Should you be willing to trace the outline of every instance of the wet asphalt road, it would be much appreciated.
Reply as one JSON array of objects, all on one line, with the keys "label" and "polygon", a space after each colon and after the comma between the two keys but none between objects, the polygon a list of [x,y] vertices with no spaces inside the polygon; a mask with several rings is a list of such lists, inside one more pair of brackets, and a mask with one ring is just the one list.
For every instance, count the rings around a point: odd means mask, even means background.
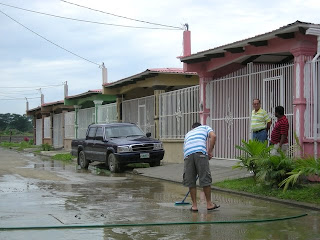
[{"label": "wet asphalt road", "polygon": [[[189,212],[189,206],[174,206],[175,201],[181,201],[188,190],[179,184],[139,176],[128,173],[118,174],[111,174],[101,166],[92,167],[88,170],[80,170],[73,164],[66,165],[61,162],[39,157],[29,153],[22,153],[0,148],[0,228],[11,227],[80,225],[84,228],[74,229],[0,231],[0,239],[91,239],[239,239],[320,239],[320,212],[302,209],[250,198],[225,193],[213,192],[213,200],[222,206],[219,210],[212,212],[207,212],[205,205],[200,203],[200,209],[198,213]],[[184,225],[99,228],[91,229],[84,226],[99,224],[134,224],[174,222],[197,222],[276,218],[297,215],[307,213],[306,217],[283,221],[259,223]]]}]

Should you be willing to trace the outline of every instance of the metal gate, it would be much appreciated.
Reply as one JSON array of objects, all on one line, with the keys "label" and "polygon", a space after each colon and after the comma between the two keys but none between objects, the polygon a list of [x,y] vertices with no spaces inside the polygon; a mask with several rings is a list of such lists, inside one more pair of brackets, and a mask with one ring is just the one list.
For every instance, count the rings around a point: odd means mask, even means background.
[{"label": "metal gate", "polygon": [[241,145],[241,140],[247,141],[251,138],[250,121],[252,109],[252,100],[256,98],[260,99],[263,107],[273,119],[273,125],[276,120],[274,117],[274,108],[279,105],[283,106],[290,125],[288,138],[289,144],[293,144],[293,97],[292,93],[293,85],[293,64],[277,66],[273,65],[254,65],[251,63],[244,68],[222,78],[211,80],[210,85],[211,107],[210,105],[211,125],[218,137],[213,155],[218,158],[233,159],[240,155],[240,151],[235,148],[236,145]]},{"label": "metal gate", "polygon": [[44,136],[43,137],[48,139],[49,138],[50,140],[51,136],[51,117],[45,117],[44,120],[44,134],[43,132]]},{"label": "metal gate", "polygon": [[53,117],[53,145],[55,148],[59,148],[63,147],[63,135],[62,133],[63,115],[62,113],[60,114],[54,114]]},{"label": "metal gate", "polygon": [[195,122],[199,122],[199,86],[190,87],[178,90],[160,94],[159,105],[160,115],[159,113],[160,136],[161,139],[183,139],[186,133],[190,130],[193,123]]},{"label": "metal gate", "polygon": [[154,100],[154,95],[150,96],[136,99],[128,100],[123,101],[122,106],[122,120],[123,122],[127,122],[136,123],[145,133],[150,132],[153,137],[155,136],[155,130],[154,117],[155,113],[154,108],[155,101]]},{"label": "metal gate", "polygon": [[36,145],[41,145],[42,143],[42,119],[36,119]]},{"label": "metal gate", "polygon": [[66,112],[64,115],[64,121],[65,135],[65,139],[74,139],[75,137],[75,112]]},{"label": "metal gate", "polygon": [[314,157],[319,157],[317,153],[318,149],[317,142],[320,138],[320,86],[319,82],[320,74],[320,60],[316,61],[310,61],[305,64],[304,77],[305,75],[304,84],[304,95],[306,99],[306,109],[304,117],[304,123],[305,121],[304,128],[305,138],[314,142]]},{"label": "metal gate", "polygon": [[117,122],[117,104],[115,103],[110,103],[112,104],[108,104],[99,106],[98,111],[98,118],[97,122],[102,124],[103,123],[112,123]]},{"label": "metal gate", "polygon": [[78,123],[78,135],[77,133],[78,138],[85,138],[86,136],[86,132],[89,125],[94,123],[95,121],[94,122],[95,115],[94,117],[95,110],[94,106],[93,108],[81,109],[78,112],[78,117],[77,115]]}]

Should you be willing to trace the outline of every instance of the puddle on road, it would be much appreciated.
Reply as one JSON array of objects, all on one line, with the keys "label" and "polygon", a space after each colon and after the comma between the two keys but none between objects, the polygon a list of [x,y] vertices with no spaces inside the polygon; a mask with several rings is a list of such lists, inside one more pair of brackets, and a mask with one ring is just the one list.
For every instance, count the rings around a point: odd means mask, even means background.
[{"label": "puddle on road", "polygon": [[[265,201],[214,191],[212,195],[213,201],[221,205],[219,209],[211,212],[207,211],[204,203],[200,202],[198,213],[194,213],[189,210],[191,205],[177,206],[173,203],[182,200],[187,192],[186,188],[179,184],[164,181],[130,174],[112,174],[104,168],[92,166],[87,170],[80,170],[73,166],[69,166],[51,160],[42,162],[32,161],[34,167],[49,171],[58,171],[69,177],[67,181],[59,182],[24,179],[14,176],[5,176],[0,183],[0,213],[0,227],[7,226],[48,226],[67,225],[124,224],[133,223],[138,224],[163,222],[197,222],[276,218],[309,213],[307,217],[283,221],[261,223],[186,225],[164,226],[119,227],[95,229],[77,229],[0,232],[0,239],[29,239],[60,239],[66,236],[70,239],[156,239],[280,239],[319,239],[320,233],[320,212],[306,210],[272,202]],[[185,201],[191,202],[190,195]]]}]

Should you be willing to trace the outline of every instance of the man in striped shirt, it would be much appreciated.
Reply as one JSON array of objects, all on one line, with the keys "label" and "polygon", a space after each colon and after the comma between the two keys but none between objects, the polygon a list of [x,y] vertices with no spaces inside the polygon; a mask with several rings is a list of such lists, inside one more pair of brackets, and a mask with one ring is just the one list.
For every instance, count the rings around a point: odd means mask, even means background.
[{"label": "man in striped shirt", "polygon": [[253,106],[254,110],[252,111],[251,120],[251,129],[253,134],[252,135],[252,139],[257,140],[263,142],[267,140],[268,134],[271,124],[271,119],[267,113],[266,111],[261,108],[261,103],[259,99],[254,99],[253,102]]},{"label": "man in striped shirt", "polygon": [[277,106],[275,109],[275,115],[277,118],[277,122],[276,122],[271,134],[271,139],[270,143],[275,146],[274,147],[274,151],[270,152],[275,155],[278,155],[277,150],[280,149],[285,153],[287,152],[288,146],[288,136],[289,124],[288,120],[284,114],[284,108],[281,106]]},{"label": "man in striped shirt", "polygon": [[[184,186],[189,187],[189,189],[192,201],[192,206],[190,210],[195,212],[198,211],[196,195],[197,191],[196,186],[196,180],[198,175],[199,180],[199,184],[203,189],[207,204],[207,210],[209,211],[215,209],[220,206],[212,203],[211,198],[211,187],[212,181],[211,174],[209,166],[209,161],[212,157],[212,153],[216,140],[216,136],[211,127],[197,123],[192,124],[192,130],[187,133],[184,140],[184,167],[183,182]],[[207,149],[207,141],[209,138],[209,144]]]}]

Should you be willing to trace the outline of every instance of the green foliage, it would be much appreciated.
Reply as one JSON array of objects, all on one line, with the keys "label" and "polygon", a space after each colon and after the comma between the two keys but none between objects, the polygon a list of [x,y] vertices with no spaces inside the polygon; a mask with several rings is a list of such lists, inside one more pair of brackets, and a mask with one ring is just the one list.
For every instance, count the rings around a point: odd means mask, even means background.
[{"label": "green foliage", "polygon": [[237,145],[236,148],[241,150],[244,154],[237,158],[241,160],[237,165],[232,168],[247,168],[248,171],[251,171],[256,175],[258,171],[258,162],[259,160],[268,158],[271,147],[266,146],[268,145],[267,141],[263,142],[262,142],[255,140],[249,140],[249,142],[242,140],[242,144],[241,146]]},{"label": "green foliage", "polygon": [[74,158],[71,154],[67,153],[65,154],[57,154],[53,156],[52,157],[53,160],[58,160],[67,162],[71,162],[73,159]]},{"label": "green foliage", "polygon": [[128,164],[127,167],[134,168],[148,168],[151,166],[147,163],[131,163],[133,164]]},{"label": "green foliage", "polygon": [[264,183],[264,184],[271,185],[276,185],[282,181],[287,177],[287,173],[293,170],[294,164],[294,163],[293,159],[287,156],[281,151],[280,150],[280,155],[268,155],[267,157],[259,159],[257,162],[258,169],[257,176],[257,180]]},{"label": "green foliage", "polygon": [[239,179],[231,180],[227,180],[220,182],[212,184],[218,187],[241,191],[263,196],[274,197],[281,199],[285,199],[316,204],[320,204],[320,184],[308,184],[296,186],[290,189],[285,192],[281,189],[268,185],[257,183],[253,177],[248,178]]},{"label": "green foliage", "polygon": [[36,147],[32,144],[30,144],[30,142],[23,141],[19,143],[7,142],[1,142],[0,145],[1,147],[10,148],[16,148],[18,150],[22,150],[26,148],[32,148]]},{"label": "green foliage", "polygon": [[44,144],[42,144],[41,147],[42,151],[51,151],[55,149],[52,147],[53,146],[47,143]]},{"label": "green foliage", "polygon": [[288,177],[281,182],[279,183],[279,187],[285,186],[284,187],[284,191],[286,191],[291,183],[292,187],[298,180],[300,176],[303,176],[316,175],[320,176],[320,158],[318,159],[312,158],[314,157],[308,157],[310,158],[302,159],[297,159],[294,163],[294,169],[286,174],[290,176]]},{"label": "green foliage", "polygon": [[17,135],[17,133],[26,132],[32,132],[33,128],[32,121],[30,117],[24,115],[5,113],[7,114],[0,114],[0,131],[2,131],[4,135],[9,135],[11,131],[13,135]]},{"label": "green foliage", "polygon": [[284,191],[286,191],[290,185],[293,187],[299,180],[301,176],[317,175],[320,176],[320,159],[315,159],[311,157],[306,159],[295,159],[292,157],[296,151],[301,150],[301,146],[295,133],[296,143],[290,147],[288,155],[286,155],[280,150],[278,151],[279,155],[274,155],[270,154],[273,147],[268,147],[266,142],[263,143],[258,141],[252,140],[248,142],[242,141],[242,146],[235,146],[244,153],[239,157],[238,157],[241,161],[235,166],[232,168],[246,168],[254,173],[254,178],[257,183],[273,186],[284,187]]}]

